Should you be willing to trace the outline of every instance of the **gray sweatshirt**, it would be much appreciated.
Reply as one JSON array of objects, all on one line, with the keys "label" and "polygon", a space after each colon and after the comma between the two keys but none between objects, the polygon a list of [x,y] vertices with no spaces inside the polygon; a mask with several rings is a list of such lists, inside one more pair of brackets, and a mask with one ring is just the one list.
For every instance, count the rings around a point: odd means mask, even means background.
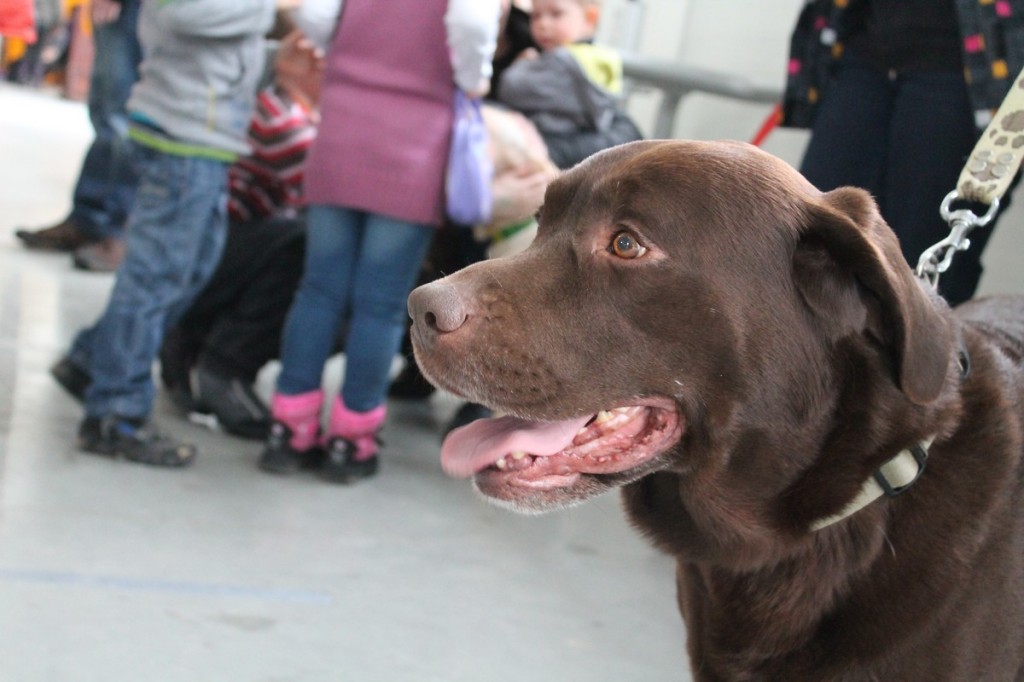
[{"label": "gray sweatshirt", "polygon": [[591,131],[606,132],[612,124],[618,104],[618,97],[590,79],[576,55],[584,55],[592,60],[621,62],[616,54],[607,48],[583,44],[572,47],[560,47],[548,50],[531,59],[519,59],[505,70],[498,85],[497,101],[529,117],[542,135],[556,134],[560,135]]},{"label": "gray sweatshirt", "polygon": [[211,152],[247,153],[246,135],[265,58],[263,37],[272,24],[276,0],[143,0],[139,19],[138,32],[143,51],[139,80],[133,88],[127,107],[132,116],[157,128],[170,138],[170,144],[154,144],[155,139],[141,139],[172,153],[207,155]]}]

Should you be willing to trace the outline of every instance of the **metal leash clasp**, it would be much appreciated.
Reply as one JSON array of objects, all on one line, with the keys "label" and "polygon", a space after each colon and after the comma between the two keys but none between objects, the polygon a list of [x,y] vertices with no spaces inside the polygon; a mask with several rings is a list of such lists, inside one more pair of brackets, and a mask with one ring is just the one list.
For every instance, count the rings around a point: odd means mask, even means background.
[{"label": "metal leash clasp", "polygon": [[951,210],[952,203],[961,197],[955,189],[944,197],[940,208],[941,217],[952,227],[949,236],[925,250],[920,257],[916,270],[917,276],[926,280],[933,288],[937,288],[940,274],[947,271],[956,252],[968,249],[970,245],[968,235],[974,228],[986,226],[995,216],[999,207],[999,198],[994,198],[985,214],[980,217],[968,209]]}]

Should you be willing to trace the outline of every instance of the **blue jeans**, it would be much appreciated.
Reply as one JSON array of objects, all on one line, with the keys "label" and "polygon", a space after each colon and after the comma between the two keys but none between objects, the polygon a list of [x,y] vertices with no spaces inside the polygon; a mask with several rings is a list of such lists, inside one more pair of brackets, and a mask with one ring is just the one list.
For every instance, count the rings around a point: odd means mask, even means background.
[{"label": "blue jeans", "polygon": [[96,239],[120,235],[124,226],[134,198],[136,180],[132,170],[131,150],[127,136],[128,120],[126,105],[132,86],[138,78],[138,66],[141,59],[141,49],[135,32],[141,0],[125,0],[118,21],[95,27],[95,54],[87,109],[96,135],[86,153],[73,196],[71,217],[83,232]]},{"label": "blue jeans", "polygon": [[78,333],[70,352],[71,361],[90,372],[92,381],[86,393],[85,408],[88,417],[115,415],[134,418],[147,418],[151,412],[154,393],[151,370],[165,332],[185,311],[211,276],[220,258],[227,230],[227,164],[218,161],[165,154],[132,142],[138,178],[137,197],[127,222],[125,259],[119,269],[105,310],[95,325]]},{"label": "blue jeans", "polygon": [[346,367],[341,394],[347,408],[361,412],[373,409],[385,401],[391,364],[401,342],[407,313],[406,300],[416,281],[434,232],[429,226],[413,224],[380,215],[338,207],[311,205],[307,213],[307,246],[303,278],[289,312],[282,339],[282,367],[277,387],[281,394],[294,395],[320,389],[322,372],[344,323],[348,322],[345,347]]},{"label": "blue jeans", "polygon": [[[887,223],[896,232],[908,264],[915,268],[922,251],[949,235],[950,228],[938,213],[944,195],[956,188],[957,178],[978,136],[966,85],[961,73],[915,73],[891,75],[849,53],[825,93],[800,170],[820,190],[827,191],[846,185],[860,186],[873,194]],[[971,298],[982,274],[981,255],[991,232],[992,225],[971,233],[972,248],[956,255],[949,271],[940,277],[940,291],[952,305]]]}]

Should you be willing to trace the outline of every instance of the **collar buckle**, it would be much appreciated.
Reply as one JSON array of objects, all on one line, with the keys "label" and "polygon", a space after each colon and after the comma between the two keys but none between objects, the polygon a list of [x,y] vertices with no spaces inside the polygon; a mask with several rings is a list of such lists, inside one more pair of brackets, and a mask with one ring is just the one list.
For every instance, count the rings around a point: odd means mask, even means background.
[{"label": "collar buckle", "polygon": [[886,476],[885,470],[895,460],[891,460],[878,469],[873,474],[874,479],[887,497],[895,497],[900,495],[905,492],[918,480],[925,469],[927,458],[927,452],[920,443],[913,446],[906,451],[910,453],[917,465],[917,471],[913,475],[911,479],[900,484],[893,485]]},{"label": "collar buckle", "polygon": [[816,520],[810,526],[810,531],[817,531],[847,518],[872,502],[884,496],[895,497],[907,491],[918,479],[925,468],[928,450],[936,436],[933,435],[902,451],[879,467],[864,483],[857,495],[842,509],[831,516]]}]

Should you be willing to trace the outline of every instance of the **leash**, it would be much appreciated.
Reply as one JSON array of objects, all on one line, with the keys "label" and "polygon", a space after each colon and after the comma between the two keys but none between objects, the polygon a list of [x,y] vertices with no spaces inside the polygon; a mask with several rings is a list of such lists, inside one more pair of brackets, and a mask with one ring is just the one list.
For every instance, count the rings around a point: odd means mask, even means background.
[{"label": "leash", "polygon": [[[974,148],[958,179],[956,189],[947,194],[940,205],[940,214],[951,227],[949,236],[925,250],[920,257],[916,270],[917,276],[925,280],[935,289],[938,285],[939,276],[948,269],[956,252],[966,250],[970,245],[969,234],[973,229],[987,225],[997,214],[1000,201],[1012,182],[1024,158],[1024,70],[1013,82],[1008,93]],[[952,204],[958,200],[989,205],[987,211],[980,217],[968,208],[953,210]]]},{"label": "leash", "polygon": [[772,109],[764,120],[752,139],[750,140],[750,144],[760,147],[769,136],[774,129],[781,123],[783,111],[781,103],[776,103]]}]

